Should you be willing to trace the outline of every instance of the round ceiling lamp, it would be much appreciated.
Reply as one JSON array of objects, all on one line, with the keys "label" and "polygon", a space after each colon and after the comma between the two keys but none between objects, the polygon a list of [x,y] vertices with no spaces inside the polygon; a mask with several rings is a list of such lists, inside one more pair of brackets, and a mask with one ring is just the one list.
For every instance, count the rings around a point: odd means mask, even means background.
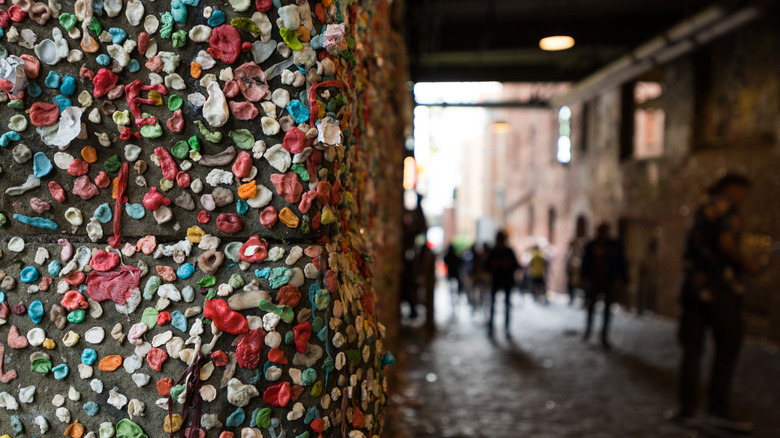
[{"label": "round ceiling lamp", "polygon": [[565,50],[571,48],[576,43],[572,37],[564,35],[560,35],[558,36],[551,36],[543,38],[539,42],[539,46],[542,50],[549,51],[554,51]]}]

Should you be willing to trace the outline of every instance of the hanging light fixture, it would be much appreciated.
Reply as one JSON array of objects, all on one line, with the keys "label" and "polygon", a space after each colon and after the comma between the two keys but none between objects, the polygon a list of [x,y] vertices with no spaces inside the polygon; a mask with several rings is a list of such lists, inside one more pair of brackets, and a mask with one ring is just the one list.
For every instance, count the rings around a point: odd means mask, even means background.
[{"label": "hanging light fixture", "polygon": [[562,35],[556,36],[551,36],[543,38],[539,41],[539,46],[542,50],[549,51],[556,51],[565,50],[573,47],[575,43],[574,39],[570,36]]}]

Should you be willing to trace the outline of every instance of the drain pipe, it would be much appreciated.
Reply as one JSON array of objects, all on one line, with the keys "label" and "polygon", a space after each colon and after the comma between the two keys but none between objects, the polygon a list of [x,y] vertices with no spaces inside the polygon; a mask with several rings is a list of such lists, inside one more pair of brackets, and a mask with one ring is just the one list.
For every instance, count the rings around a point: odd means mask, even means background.
[{"label": "drain pipe", "polygon": [[723,7],[717,6],[710,7],[683,21],[661,34],[657,36],[574,85],[568,92],[552,100],[552,106],[557,107],[587,100],[595,96],[604,89],[633,79],[657,65],[664,64],[684,55],[716,38],[739,28],[759,18],[763,9],[753,4],[730,15]]}]

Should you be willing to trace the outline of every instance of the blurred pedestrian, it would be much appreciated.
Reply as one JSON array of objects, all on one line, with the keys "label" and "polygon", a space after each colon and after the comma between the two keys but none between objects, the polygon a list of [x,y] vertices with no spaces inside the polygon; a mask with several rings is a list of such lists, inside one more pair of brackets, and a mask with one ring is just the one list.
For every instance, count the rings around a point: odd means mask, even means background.
[{"label": "blurred pedestrian", "polygon": [[536,244],[531,250],[530,255],[531,257],[529,262],[528,271],[530,275],[532,293],[537,302],[548,304],[546,285],[546,281],[548,266],[548,262],[542,249]]},{"label": "blurred pedestrian", "polygon": [[620,242],[610,237],[610,231],[608,223],[603,223],[598,226],[596,237],[585,246],[581,270],[581,278],[586,292],[587,308],[586,326],[583,339],[588,340],[591,334],[596,303],[602,298],[604,304],[602,329],[601,334],[601,343],[605,348],[610,349],[608,336],[611,313],[610,309],[616,294],[627,282],[627,269],[623,246]]},{"label": "blurred pedestrian", "polygon": [[510,330],[510,293],[515,281],[515,273],[519,266],[515,253],[507,244],[507,237],[504,232],[500,231],[496,235],[496,239],[495,246],[489,251],[486,262],[487,270],[492,274],[490,316],[488,333],[492,338],[493,332],[496,297],[498,290],[503,290],[505,295],[505,329],[507,338],[511,337]]},{"label": "blurred pedestrian", "polygon": [[570,242],[566,255],[566,264],[567,290],[569,297],[569,305],[573,304],[576,297],[576,292],[581,283],[580,278],[580,274],[582,262],[582,254],[584,249],[585,241],[585,237],[577,237]]},{"label": "blurred pedestrian", "polygon": [[700,373],[700,366],[707,330],[712,329],[715,347],[708,392],[708,423],[714,426],[741,432],[752,430],[752,423],[735,419],[729,405],[733,377],[744,334],[744,321],[742,313],[745,286],[743,282],[745,275],[757,273],[760,269],[759,265],[747,259],[740,249],[742,222],[741,212],[749,194],[750,181],[744,176],[731,173],[718,180],[709,190],[708,197],[696,212],[694,223],[687,236],[684,260],[684,279],[680,295],[682,310],[679,323],[679,338],[683,351],[679,380],[679,410],[674,419],[686,426],[695,424]]},{"label": "blurred pedestrian", "polygon": [[455,248],[454,244],[450,244],[443,258],[445,264],[447,269],[447,285],[450,291],[453,306],[457,305],[459,296],[461,289],[460,275],[462,264],[462,260]]}]

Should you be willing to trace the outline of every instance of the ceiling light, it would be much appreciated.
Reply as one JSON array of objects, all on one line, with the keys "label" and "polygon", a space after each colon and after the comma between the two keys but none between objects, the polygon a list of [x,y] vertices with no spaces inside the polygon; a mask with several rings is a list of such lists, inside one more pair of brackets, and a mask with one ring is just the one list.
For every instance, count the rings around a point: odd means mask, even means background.
[{"label": "ceiling light", "polygon": [[491,130],[495,133],[507,133],[511,132],[511,128],[510,124],[502,121],[498,121],[491,124]]},{"label": "ceiling light", "polygon": [[540,40],[539,45],[542,50],[551,51],[556,51],[568,49],[574,46],[575,42],[572,37],[563,35],[553,36],[546,37]]}]

